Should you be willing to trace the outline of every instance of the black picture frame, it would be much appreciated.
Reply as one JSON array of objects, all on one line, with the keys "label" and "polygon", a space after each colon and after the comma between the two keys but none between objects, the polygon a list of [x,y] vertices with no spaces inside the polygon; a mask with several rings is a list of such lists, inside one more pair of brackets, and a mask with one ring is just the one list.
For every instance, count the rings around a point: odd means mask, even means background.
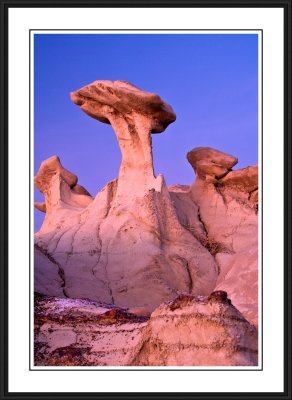
[{"label": "black picture frame", "polygon": [[[1,134],[0,155],[1,209],[1,270],[1,282],[0,295],[1,307],[0,358],[1,374],[0,393],[1,399],[43,399],[47,398],[62,399],[143,399],[225,399],[292,399],[291,380],[292,373],[291,366],[291,346],[292,342],[291,321],[292,308],[291,295],[292,282],[291,275],[292,262],[291,257],[291,223],[292,219],[291,210],[292,199],[291,194],[292,151],[291,140],[291,94],[292,90],[291,79],[291,61],[292,47],[291,43],[292,7],[291,0],[159,0],[127,0],[28,0],[0,0],[1,58],[1,95],[0,112]],[[234,392],[217,393],[207,392],[185,392],[161,393],[147,392],[129,393],[99,392],[93,393],[47,392],[33,393],[9,392],[8,383],[8,367],[9,363],[8,344],[8,276],[9,270],[8,247],[8,234],[9,230],[8,211],[8,144],[9,140],[8,109],[9,90],[8,83],[8,15],[9,9],[18,7],[25,8],[72,8],[105,7],[138,8],[142,7],[177,8],[193,7],[198,8],[238,8],[282,8],[284,12],[284,112],[283,120],[284,124],[284,230],[284,368],[284,392],[256,392],[252,393]]]}]

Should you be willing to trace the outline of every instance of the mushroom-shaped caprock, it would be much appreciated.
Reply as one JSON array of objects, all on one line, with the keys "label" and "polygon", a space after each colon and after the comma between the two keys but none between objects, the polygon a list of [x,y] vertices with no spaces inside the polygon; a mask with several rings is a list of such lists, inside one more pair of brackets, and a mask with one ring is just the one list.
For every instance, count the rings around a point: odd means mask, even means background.
[{"label": "mushroom-shaped caprock", "polygon": [[119,179],[118,188],[127,184],[127,190],[130,181],[135,182],[136,186],[135,190],[140,186],[145,187],[149,186],[154,177],[153,166],[151,140],[151,133],[159,133],[164,131],[169,124],[175,121],[176,117],[171,106],[166,103],[157,95],[143,91],[131,84],[121,80],[115,81],[103,80],[105,81],[96,81],[76,91],[71,93],[71,99],[76,104],[88,115],[102,122],[111,124],[116,134],[117,138],[122,154],[122,161],[119,174]]},{"label": "mushroom-shaped caprock", "polygon": [[187,153],[187,158],[189,162],[192,166],[199,178],[208,180],[208,177],[219,179],[226,175],[230,171],[233,166],[237,164],[238,160],[237,158],[233,156],[215,149],[208,147],[198,147],[193,149]]}]

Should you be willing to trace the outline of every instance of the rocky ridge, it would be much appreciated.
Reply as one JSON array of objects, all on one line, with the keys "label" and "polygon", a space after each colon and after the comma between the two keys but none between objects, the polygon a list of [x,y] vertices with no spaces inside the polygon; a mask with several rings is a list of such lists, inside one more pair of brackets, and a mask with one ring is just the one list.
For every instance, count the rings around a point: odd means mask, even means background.
[{"label": "rocky ridge", "polygon": [[257,364],[257,330],[243,318],[241,314],[234,308],[224,292],[216,292],[208,296],[193,296],[182,294],[173,300],[158,307],[149,317],[133,314],[130,309],[79,299],[61,299],[37,294],[35,300],[36,313],[35,324],[35,365],[42,366],[158,366],[248,366]]}]

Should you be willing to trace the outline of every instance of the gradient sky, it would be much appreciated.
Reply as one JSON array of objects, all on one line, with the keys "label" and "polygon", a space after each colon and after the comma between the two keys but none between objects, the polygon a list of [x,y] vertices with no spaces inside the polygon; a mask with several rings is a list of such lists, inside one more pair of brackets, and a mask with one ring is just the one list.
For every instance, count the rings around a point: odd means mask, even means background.
[{"label": "gradient sky", "polygon": [[[121,158],[116,138],[110,125],[102,124],[83,113],[70,99],[69,93],[96,80],[126,80],[146,91],[156,93],[172,106],[178,119],[161,134],[152,136],[155,174],[163,173],[168,185],[177,183],[190,184],[194,179],[194,173],[186,158],[186,153],[196,146],[209,146],[237,156],[240,160],[235,169],[258,163],[258,37],[254,34],[35,34],[34,39],[34,171],[35,175],[43,159],[58,154],[64,167],[78,176],[79,182],[94,196],[111,180],[117,177]],[[39,230],[44,214],[35,209],[35,231]],[[43,196],[35,189],[35,201],[43,201]]]}]

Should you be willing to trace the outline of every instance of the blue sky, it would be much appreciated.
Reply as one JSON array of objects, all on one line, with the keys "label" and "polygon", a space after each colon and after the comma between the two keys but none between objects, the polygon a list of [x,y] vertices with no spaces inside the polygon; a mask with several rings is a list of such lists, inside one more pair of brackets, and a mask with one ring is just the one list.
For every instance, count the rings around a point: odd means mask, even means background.
[{"label": "blue sky", "polygon": [[[237,156],[240,160],[237,169],[258,163],[258,37],[254,34],[133,34],[35,34],[34,39],[34,168],[36,173],[42,161],[53,155],[58,155],[64,167],[78,175],[80,183],[94,196],[109,181],[117,177],[121,156],[112,128],[89,117],[71,102],[69,93],[96,80],[126,80],[146,91],[156,93],[172,106],[178,119],[161,134],[152,135],[155,174],[163,173],[168,185],[177,183],[190,184],[194,179],[194,173],[186,158],[186,153],[196,146],[209,146]],[[44,214],[35,210],[35,231],[40,228]],[[35,201],[42,201],[44,196],[35,189]]]}]

